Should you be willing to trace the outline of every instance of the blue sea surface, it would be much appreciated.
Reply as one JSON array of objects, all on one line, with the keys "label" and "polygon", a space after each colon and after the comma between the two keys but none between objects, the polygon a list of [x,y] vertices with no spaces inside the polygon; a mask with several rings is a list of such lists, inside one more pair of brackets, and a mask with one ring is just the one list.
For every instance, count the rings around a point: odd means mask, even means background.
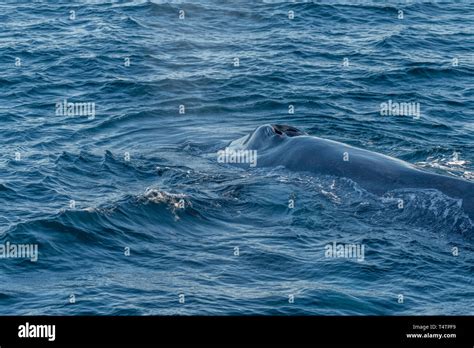
[{"label": "blue sea surface", "polygon": [[[0,258],[0,315],[373,315],[474,314],[474,227],[457,201],[436,191],[406,189],[376,197],[348,179],[288,171],[284,168],[247,168],[217,162],[217,151],[263,124],[289,124],[314,135],[399,158],[433,172],[474,180],[474,2],[464,1],[312,1],[159,1],[3,2],[0,6],[0,244],[38,244],[38,261],[22,258]],[[421,117],[380,115],[380,106],[390,101],[420,103]],[[364,245],[364,259],[327,257],[327,246],[337,244]],[[94,115],[58,114],[57,103],[94,103]]]}]

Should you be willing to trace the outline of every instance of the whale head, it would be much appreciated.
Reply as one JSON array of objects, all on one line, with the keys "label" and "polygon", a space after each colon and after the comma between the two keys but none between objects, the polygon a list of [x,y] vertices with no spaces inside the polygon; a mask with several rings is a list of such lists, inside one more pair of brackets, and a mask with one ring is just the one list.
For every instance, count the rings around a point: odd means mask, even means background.
[{"label": "whale head", "polygon": [[234,141],[228,146],[231,148],[235,148],[253,150],[263,150],[277,146],[289,138],[308,134],[294,127],[287,125],[267,124],[257,127],[254,131],[248,135]]}]

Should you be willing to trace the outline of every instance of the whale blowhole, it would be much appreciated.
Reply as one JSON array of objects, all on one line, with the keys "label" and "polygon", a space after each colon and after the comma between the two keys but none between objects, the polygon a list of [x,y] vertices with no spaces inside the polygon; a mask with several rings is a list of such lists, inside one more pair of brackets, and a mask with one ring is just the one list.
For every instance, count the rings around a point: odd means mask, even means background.
[{"label": "whale blowhole", "polygon": [[290,137],[300,136],[303,135],[307,135],[307,133],[296,128],[288,125],[283,125],[275,124],[271,126],[274,132],[275,133],[279,135],[286,135]]}]

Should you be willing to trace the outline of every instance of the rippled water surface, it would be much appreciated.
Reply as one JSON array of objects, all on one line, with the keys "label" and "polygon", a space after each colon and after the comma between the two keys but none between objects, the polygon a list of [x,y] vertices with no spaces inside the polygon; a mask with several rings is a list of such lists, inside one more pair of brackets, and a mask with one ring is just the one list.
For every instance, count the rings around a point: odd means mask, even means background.
[{"label": "rippled water surface", "polygon": [[[431,171],[474,180],[474,53],[474,4],[467,2],[395,2],[327,1],[296,3],[269,1],[95,2],[4,3],[0,5],[0,243],[38,243],[39,260],[0,258],[0,314],[203,314],[330,315],[474,314],[474,227],[457,202],[435,191],[405,190],[375,197],[350,180],[288,171],[283,168],[244,168],[216,162],[216,151],[265,123],[290,124],[316,136],[336,140],[408,161]],[[419,103],[422,117],[380,116],[380,103],[391,101]],[[325,257],[325,246],[334,242],[364,245],[364,260]],[[57,115],[56,103],[66,101],[95,103],[95,117]],[[395,209],[400,196],[405,208]]]}]

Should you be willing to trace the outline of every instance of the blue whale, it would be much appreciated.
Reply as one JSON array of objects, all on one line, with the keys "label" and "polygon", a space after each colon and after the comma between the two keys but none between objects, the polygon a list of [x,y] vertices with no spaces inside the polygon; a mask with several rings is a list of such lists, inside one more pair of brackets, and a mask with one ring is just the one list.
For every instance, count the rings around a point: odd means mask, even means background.
[{"label": "blue whale", "polygon": [[312,136],[294,127],[283,125],[261,125],[248,135],[230,143],[228,148],[232,150],[256,150],[257,156],[257,167],[283,166],[292,171],[307,171],[319,174],[349,178],[369,192],[380,195],[392,190],[413,188],[420,189],[435,189],[450,197],[462,200],[462,208],[474,222],[474,183],[463,179],[437,174],[422,170],[411,164],[402,160],[335,141]]}]

